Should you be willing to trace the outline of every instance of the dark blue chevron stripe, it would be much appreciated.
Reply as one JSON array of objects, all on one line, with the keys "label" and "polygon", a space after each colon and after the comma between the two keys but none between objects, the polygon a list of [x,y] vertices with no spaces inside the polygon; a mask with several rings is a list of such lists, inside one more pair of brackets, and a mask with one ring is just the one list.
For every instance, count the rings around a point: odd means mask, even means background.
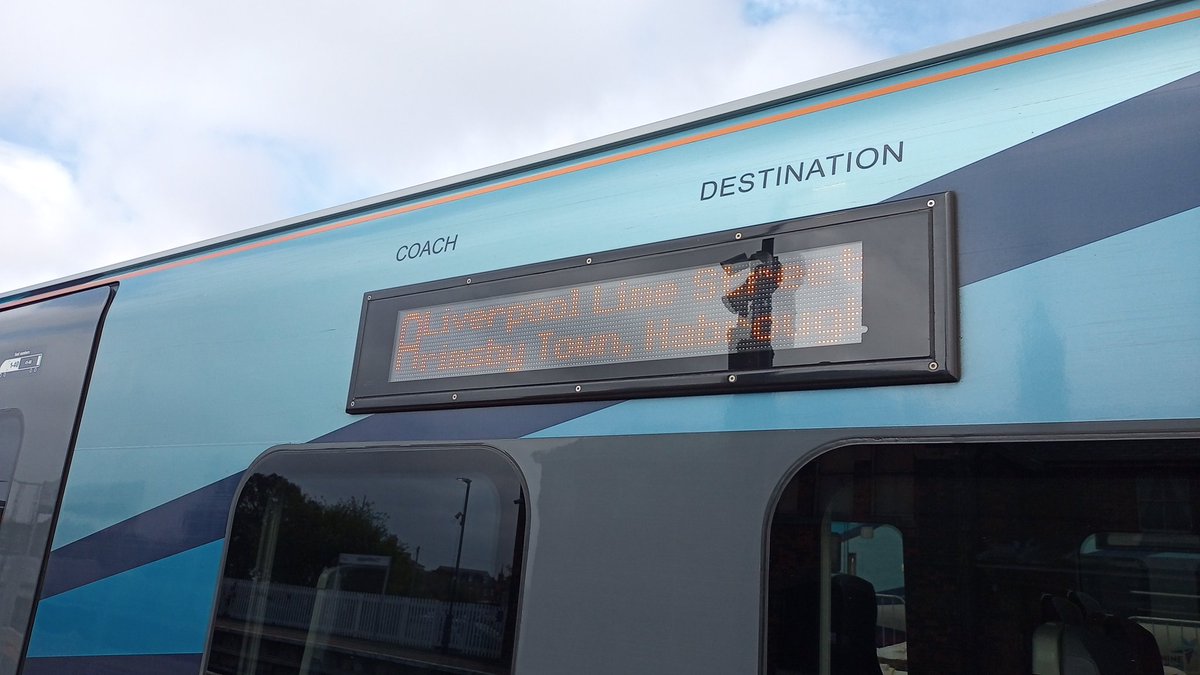
[{"label": "dark blue chevron stripe", "polygon": [[[242,476],[240,472],[52,551],[49,559],[41,597],[46,598],[208,543],[223,537],[234,494]],[[517,438],[612,405],[613,401],[387,414],[372,415],[311,442],[346,442],[493,439]]]},{"label": "dark blue chevron stripe", "polygon": [[916,187],[896,196],[900,198],[953,190],[957,196],[959,267],[960,284],[966,285],[1200,206],[1200,72],[1100,111]]},{"label": "dark blue chevron stripe", "polygon": [[48,564],[41,597],[46,598],[99,579],[161,559],[223,537],[229,509],[241,477],[239,473],[216,482],[74,542],[52,552]]},{"label": "dark blue chevron stripe", "polygon": [[312,442],[365,442],[398,440],[417,441],[428,440],[451,441],[495,438],[499,439],[518,438],[614,405],[616,401],[579,402],[526,407],[513,407],[473,408],[376,414],[316,439]]}]

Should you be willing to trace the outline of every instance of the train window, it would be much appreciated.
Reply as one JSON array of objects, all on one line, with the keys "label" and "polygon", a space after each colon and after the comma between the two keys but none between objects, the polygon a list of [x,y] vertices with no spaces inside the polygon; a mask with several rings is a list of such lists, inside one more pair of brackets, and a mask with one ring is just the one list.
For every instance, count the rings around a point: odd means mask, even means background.
[{"label": "train window", "polygon": [[207,673],[250,675],[339,675],[343,673],[510,673],[524,535],[525,510],[522,484],[514,466],[499,453],[483,448],[445,449],[282,450],[269,454],[252,469],[236,501],[207,655]]},{"label": "train window", "polygon": [[771,523],[768,579],[766,666],[770,675],[816,674],[977,673],[1055,675],[1068,672],[1200,674],[1200,534],[1195,525],[1200,509],[1200,442],[1193,440],[1102,441],[852,446],[834,450],[804,467],[783,490]]}]

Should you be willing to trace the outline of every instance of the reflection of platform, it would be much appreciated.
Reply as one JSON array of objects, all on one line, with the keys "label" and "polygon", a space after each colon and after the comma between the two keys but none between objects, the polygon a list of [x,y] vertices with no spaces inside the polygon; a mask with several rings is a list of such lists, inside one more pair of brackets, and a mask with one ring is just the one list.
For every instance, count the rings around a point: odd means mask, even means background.
[{"label": "reflection of platform", "polygon": [[[332,655],[338,660],[347,659],[373,672],[370,668],[394,669],[398,672],[413,672],[454,675],[500,675],[508,670],[501,662],[490,663],[465,657],[403,647],[347,637],[322,635],[317,644],[320,652]],[[309,639],[306,631],[287,627],[264,625],[252,632],[262,640],[264,657],[285,668],[294,668],[300,661]],[[217,661],[223,659],[228,663],[237,663],[245,634],[245,623],[218,617],[215,623],[213,640],[214,648],[210,660]],[[210,675],[217,671],[209,669]]]},{"label": "reflection of platform", "polygon": [[1169,673],[1173,671],[1186,675],[1200,674],[1200,658],[1197,658],[1196,648],[1200,641],[1200,622],[1192,620],[1172,619],[1160,617],[1140,616],[1130,616],[1131,620],[1136,622],[1152,634],[1157,644],[1164,663],[1164,672]]}]

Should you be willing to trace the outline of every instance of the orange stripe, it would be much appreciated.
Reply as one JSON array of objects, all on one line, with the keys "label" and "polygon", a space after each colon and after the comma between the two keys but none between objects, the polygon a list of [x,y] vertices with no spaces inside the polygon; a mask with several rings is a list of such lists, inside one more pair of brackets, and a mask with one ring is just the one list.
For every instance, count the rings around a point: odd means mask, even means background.
[{"label": "orange stripe", "polygon": [[91,282],[30,297],[7,304],[3,308],[19,306],[81,290],[231,255],[310,236],[446,204],[648,155],[679,147],[789,120],[828,110],[974,74],[1199,18],[1199,9],[1164,17],[1072,40],[859,93],[667,141],[448,195],[414,202],[388,210],[293,232],[285,235],[168,263],[164,263]]}]

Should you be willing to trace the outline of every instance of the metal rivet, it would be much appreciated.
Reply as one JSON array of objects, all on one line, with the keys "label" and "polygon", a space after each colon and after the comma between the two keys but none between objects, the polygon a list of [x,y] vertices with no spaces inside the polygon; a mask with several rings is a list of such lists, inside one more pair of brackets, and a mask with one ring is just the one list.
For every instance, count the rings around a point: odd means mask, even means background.
[{"label": "metal rivet", "polygon": [[576,385],[575,387],[575,391],[577,392],[581,392],[582,388],[580,385]]},{"label": "metal rivet", "polygon": [[727,379],[731,383],[732,383],[736,382],[737,376],[735,375],[729,375]]},{"label": "metal rivet", "polygon": [[472,279],[471,278],[467,278],[466,280],[466,284],[470,284],[472,283]]},{"label": "metal rivet", "polygon": [[356,403],[353,401],[350,402],[350,407],[355,407]]},{"label": "metal rivet", "polygon": [[367,300],[371,300],[373,299],[371,295],[367,295],[366,298]]},{"label": "metal rivet", "polygon": [[938,370],[939,368],[939,364],[935,361],[931,361],[928,365],[929,370],[934,371]]},{"label": "metal rivet", "polygon": [[456,393],[454,394],[452,394],[452,400],[457,400],[459,397],[460,396]]},{"label": "metal rivet", "polygon": [[589,265],[592,264],[593,260],[593,259],[589,257],[589,258],[586,259],[585,263]]},{"label": "metal rivet", "polygon": [[741,239],[743,235],[739,232],[734,235],[734,237],[736,240],[740,240]]},{"label": "metal rivet", "polygon": [[929,207],[931,207],[935,206],[935,202],[934,200],[929,200],[927,203],[928,208]]}]

